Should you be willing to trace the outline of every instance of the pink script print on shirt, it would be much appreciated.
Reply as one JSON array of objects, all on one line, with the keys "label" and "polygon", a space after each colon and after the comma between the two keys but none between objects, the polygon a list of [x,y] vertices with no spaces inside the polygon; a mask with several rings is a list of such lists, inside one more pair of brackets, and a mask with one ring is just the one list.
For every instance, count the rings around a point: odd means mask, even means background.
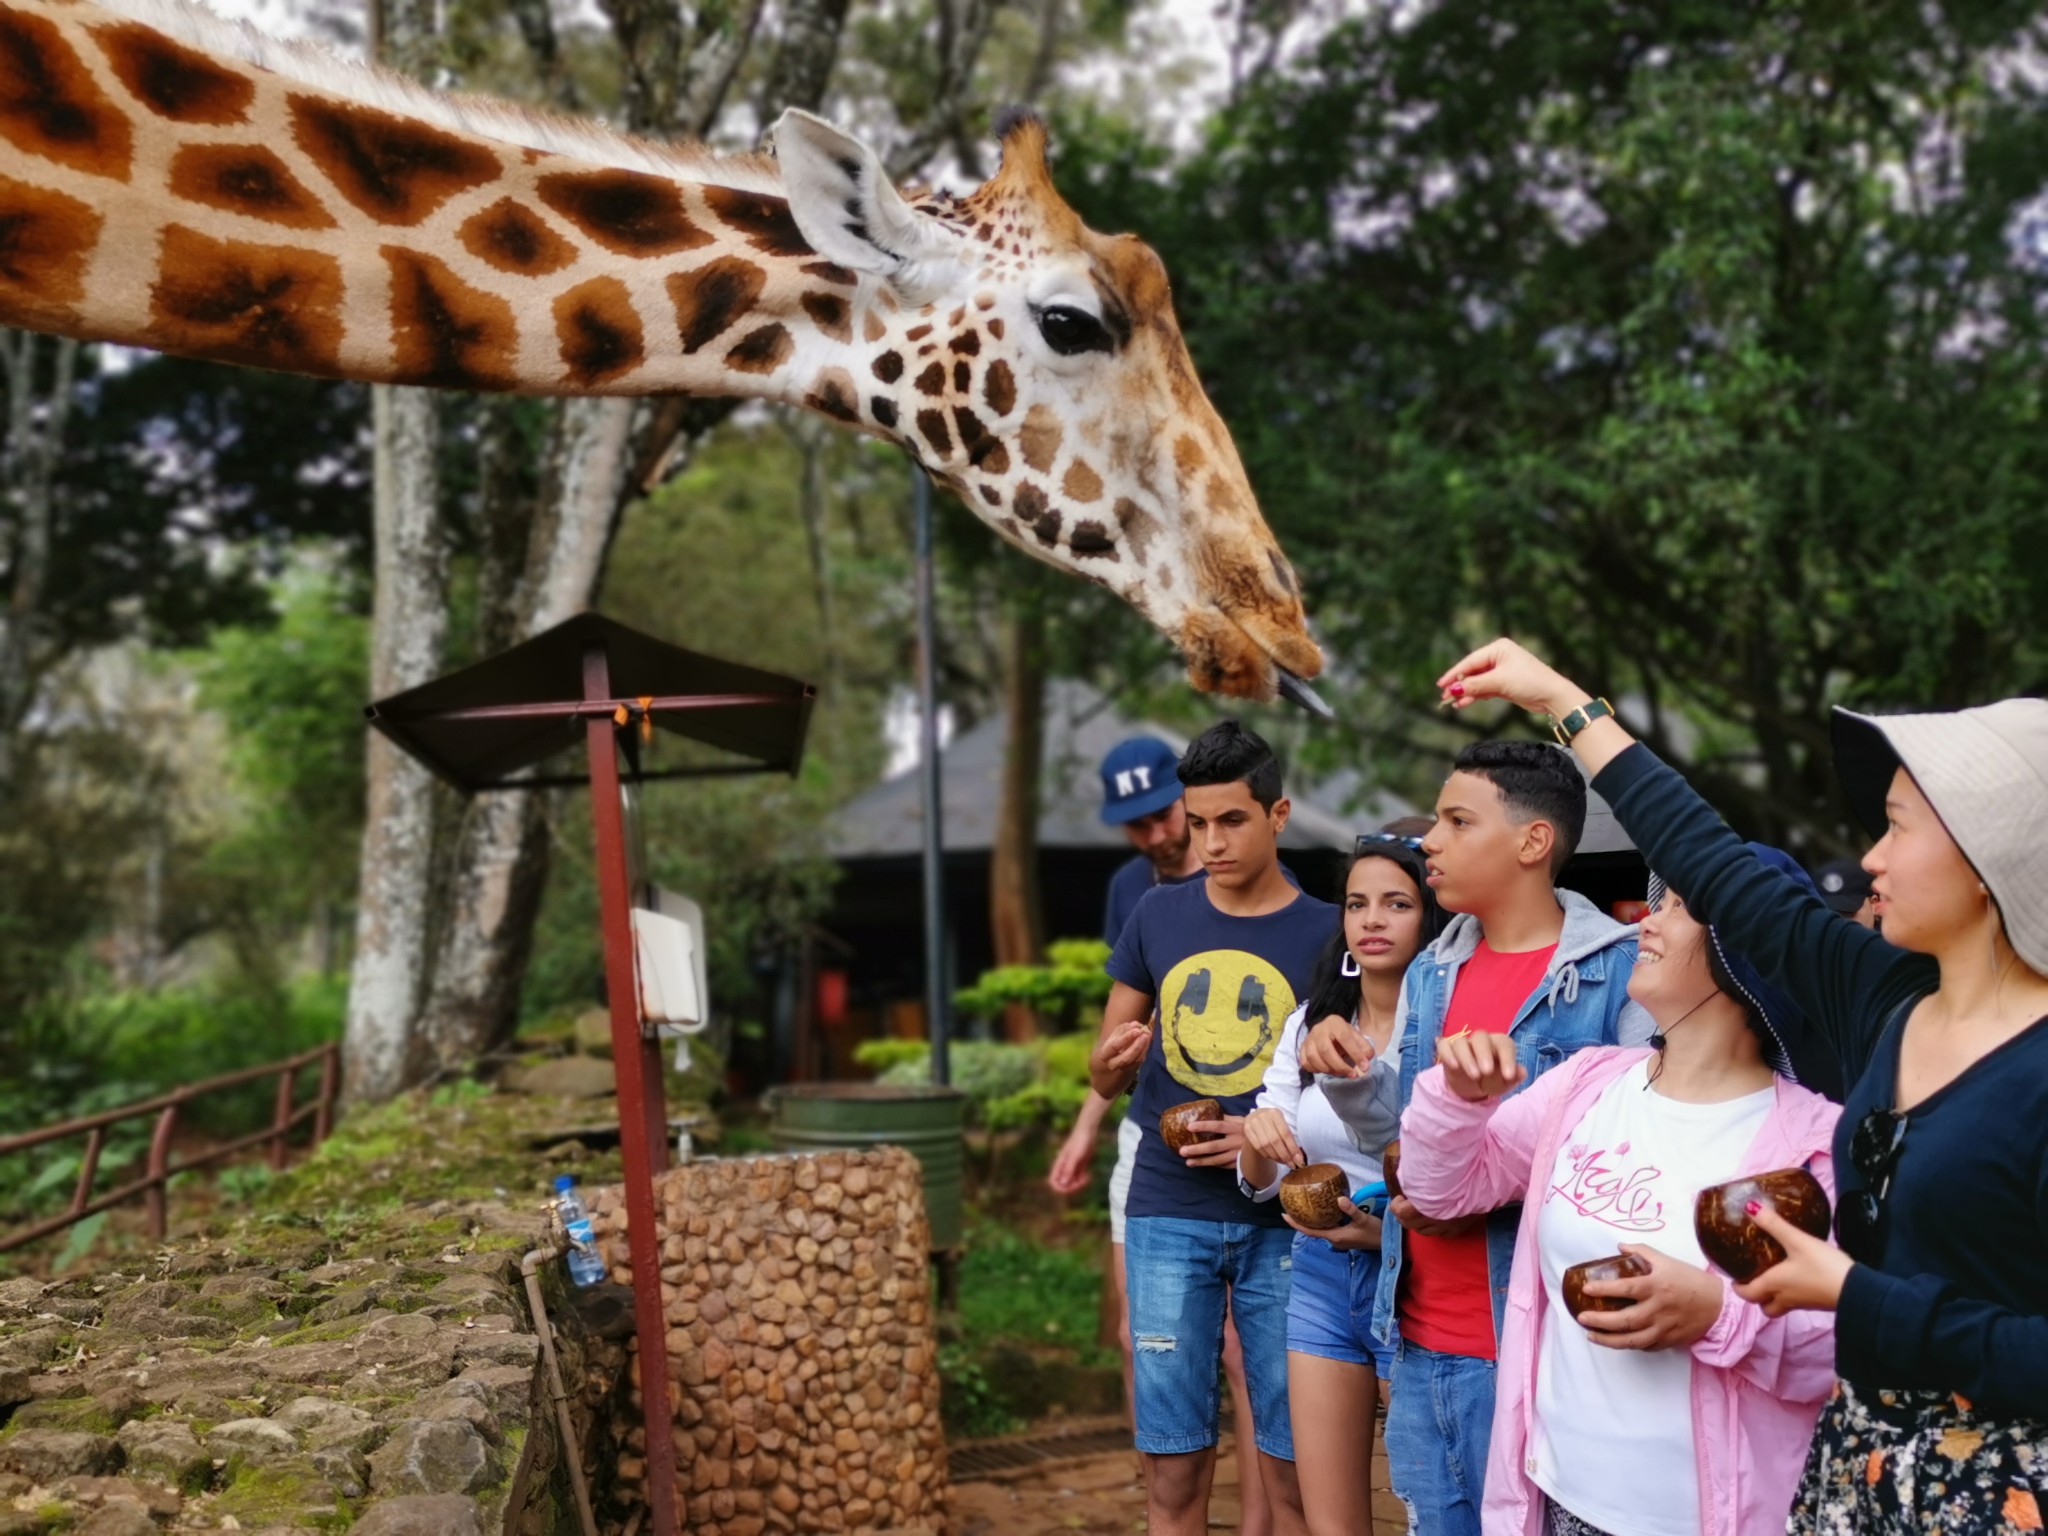
[{"label": "pink script print on shirt", "polygon": [[1630,1143],[1624,1141],[1610,1151],[1580,1144],[1568,1148],[1567,1158],[1574,1168],[1573,1176],[1553,1186],[1549,1196],[1565,1198],[1583,1216],[1627,1232],[1642,1233],[1664,1230],[1663,1203],[1650,1188],[1662,1177],[1662,1169],[1646,1165],[1629,1171],[1622,1161],[1630,1151]]}]

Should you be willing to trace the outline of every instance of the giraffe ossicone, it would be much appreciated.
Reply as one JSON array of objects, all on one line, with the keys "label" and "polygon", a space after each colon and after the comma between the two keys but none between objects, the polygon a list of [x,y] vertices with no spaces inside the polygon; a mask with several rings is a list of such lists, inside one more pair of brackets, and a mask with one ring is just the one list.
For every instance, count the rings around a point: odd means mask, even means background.
[{"label": "giraffe ossicone", "polygon": [[1201,388],[1176,322],[1163,263],[1139,239],[1091,232],[1054,189],[1044,126],[1028,113],[1005,119],[1000,171],[969,196],[899,191],[869,147],[821,119],[792,110],[776,124],[772,159],[629,139],[593,124],[442,93],[309,47],[280,43],[179,0],[0,0],[0,323],[250,366],[368,381],[549,394],[742,396],[794,404],[905,447],[1002,536],[1032,554],[1116,591],[1180,647],[1196,688],[1264,699],[1321,671],[1293,573],[1263,520],[1228,431]]}]

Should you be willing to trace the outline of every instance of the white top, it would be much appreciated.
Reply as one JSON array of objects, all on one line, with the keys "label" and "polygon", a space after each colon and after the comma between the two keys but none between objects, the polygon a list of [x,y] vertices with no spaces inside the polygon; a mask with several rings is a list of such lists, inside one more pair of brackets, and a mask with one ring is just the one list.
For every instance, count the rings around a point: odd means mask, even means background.
[{"label": "white top", "polygon": [[1688,1349],[1617,1350],[1595,1345],[1563,1306],[1561,1275],[1574,1264],[1614,1256],[1623,1242],[1648,1246],[1679,1260],[1705,1267],[1692,1219],[1698,1191],[1732,1177],[1773,1106],[1774,1088],[1715,1104],[1680,1103],[1648,1088],[1650,1057],[1613,1081],[1561,1145],[1539,1213],[1537,1232],[1547,1304],[1541,1334],[1529,1476],[1571,1514],[1603,1530],[1637,1536],[1697,1536],[1701,1529],[1691,1388],[1693,1361]]},{"label": "white top", "polygon": [[[1299,1056],[1304,1030],[1305,1004],[1288,1016],[1253,1108],[1280,1108],[1309,1163],[1334,1162],[1344,1170],[1351,1192],[1382,1180],[1381,1158],[1360,1150],[1345,1122],[1330,1104],[1317,1081],[1303,1088]],[[1375,1059],[1366,1079],[1357,1084],[1361,1090],[1373,1084],[1392,1102],[1390,1090],[1398,1081],[1397,1059],[1391,1052]],[[1256,1201],[1275,1199],[1281,1180],[1290,1169],[1281,1168],[1267,1185],[1259,1189],[1244,1179],[1241,1153],[1238,1173],[1241,1190]]]}]

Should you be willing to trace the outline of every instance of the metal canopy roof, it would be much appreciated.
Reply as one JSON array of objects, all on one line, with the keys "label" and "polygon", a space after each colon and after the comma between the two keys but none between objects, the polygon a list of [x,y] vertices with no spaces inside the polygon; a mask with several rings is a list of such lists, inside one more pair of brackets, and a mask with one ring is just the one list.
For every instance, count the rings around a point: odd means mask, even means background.
[{"label": "metal canopy roof", "polygon": [[[654,728],[726,755],[711,762],[700,753],[663,765],[656,746],[646,746],[643,780],[797,770],[816,690],[802,681],[665,643],[596,613],[585,612],[503,652],[366,707],[366,718],[395,744],[467,794],[495,788],[531,788],[588,782],[585,771],[518,777],[557,754],[584,746],[586,719],[625,711],[628,719],[650,718]],[[604,698],[586,697],[586,654],[601,646],[608,670]],[[624,735],[629,756],[639,745],[631,732]]]}]

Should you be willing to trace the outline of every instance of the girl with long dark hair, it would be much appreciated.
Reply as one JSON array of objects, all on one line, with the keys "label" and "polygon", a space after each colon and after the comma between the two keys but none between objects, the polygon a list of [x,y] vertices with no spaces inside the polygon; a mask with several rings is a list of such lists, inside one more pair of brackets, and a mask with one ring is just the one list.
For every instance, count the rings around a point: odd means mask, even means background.
[{"label": "girl with long dark hair", "polygon": [[[1384,831],[1359,838],[1341,893],[1341,926],[1320,958],[1303,1005],[1287,1021],[1255,1107],[1246,1120],[1238,1170],[1243,1191],[1259,1201],[1275,1198],[1285,1172],[1310,1163],[1336,1163],[1354,1192],[1382,1180],[1380,1152],[1395,1133],[1398,1117],[1396,1036],[1402,980],[1409,963],[1441,930],[1445,919],[1428,886],[1418,838]],[[1350,1536],[1371,1526],[1370,1429],[1391,1365],[1391,1350],[1371,1337],[1370,1325],[1380,1266],[1380,1216],[1344,1200],[1345,1225],[1325,1232],[1296,1227],[1287,1334],[1289,1399],[1304,1509],[1311,1536]],[[1372,1068],[1358,1080],[1316,1077],[1299,1066],[1300,1043],[1311,1025],[1333,1017],[1350,1026]]]}]

